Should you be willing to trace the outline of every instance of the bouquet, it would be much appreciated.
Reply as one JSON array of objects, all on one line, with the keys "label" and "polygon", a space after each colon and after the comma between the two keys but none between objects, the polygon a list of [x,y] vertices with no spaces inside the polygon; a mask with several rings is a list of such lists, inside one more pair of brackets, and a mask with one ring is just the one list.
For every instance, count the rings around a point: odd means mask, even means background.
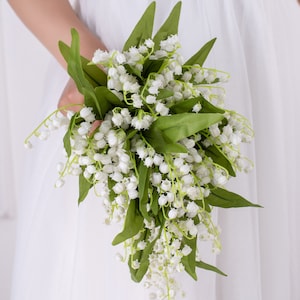
[{"label": "bouquet", "polygon": [[[121,222],[123,230],[113,238],[112,245],[123,244],[126,251],[122,259],[128,263],[132,279],[137,282],[143,281],[146,286],[154,286],[159,299],[174,299],[177,289],[174,273],[185,271],[197,281],[196,268],[203,268],[225,275],[221,270],[202,261],[198,245],[204,240],[212,241],[212,250],[217,253],[221,250],[218,226],[213,222],[212,213],[214,207],[228,208],[233,207],[256,206],[242,197],[223,188],[227,181],[239,171],[250,171],[252,162],[241,154],[240,145],[251,141],[253,132],[247,119],[235,112],[224,108],[224,89],[222,85],[230,76],[226,73],[218,70],[202,67],[216,39],[205,44],[198,52],[185,62],[179,52],[180,44],[177,34],[181,4],[177,3],[165,22],[153,37],[152,33],[155,10],[155,1],[148,6],[121,51],[108,51],[96,50],[92,62],[80,56],[78,33],[72,29],[72,42],[70,47],[60,41],[60,50],[68,64],[68,71],[85,100],[79,112],[68,112],[66,118],[56,110],[32,133],[43,139],[47,134],[47,130],[68,124],[63,141],[66,154],[66,162],[59,165],[59,178],[56,185],[62,187],[66,174],[72,174],[79,177],[79,203],[83,201],[92,188],[102,202],[107,212],[107,222]],[[91,129],[95,120],[101,120],[101,125],[91,133]],[[47,127],[43,132],[41,126]]]}]

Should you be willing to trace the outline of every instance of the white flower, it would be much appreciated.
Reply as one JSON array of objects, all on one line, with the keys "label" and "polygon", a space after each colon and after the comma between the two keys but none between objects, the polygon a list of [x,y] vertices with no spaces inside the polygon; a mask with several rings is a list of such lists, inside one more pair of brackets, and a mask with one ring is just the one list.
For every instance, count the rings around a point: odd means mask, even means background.
[{"label": "white flower", "polygon": [[169,168],[167,164],[164,162],[159,166],[159,171],[163,174],[167,174],[169,172]]},{"label": "white flower", "polygon": [[140,250],[144,250],[147,244],[145,241],[140,241],[139,243],[138,241],[137,248]]},{"label": "white flower", "polygon": [[126,58],[124,54],[119,52],[117,52],[117,54],[115,56],[115,60],[116,60],[118,64],[124,64],[126,62]]},{"label": "white flower", "polygon": [[119,113],[114,113],[112,118],[112,122],[113,122],[115,126],[120,127],[122,125],[123,121],[123,116]]},{"label": "white flower", "polygon": [[199,209],[199,207],[195,202],[191,201],[190,201],[186,207],[187,212],[188,210],[188,215],[190,218],[194,218],[197,214]]},{"label": "white flower", "polygon": [[202,107],[200,103],[198,103],[194,105],[192,111],[196,113],[197,113],[201,111]]},{"label": "white flower", "polygon": [[194,183],[194,179],[192,175],[190,174],[188,174],[181,177],[182,182],[186,185],[190,185]]},{"label": "white flower", "polygon": [[133,106],[136,108],[140,108],[144,105],[143,104],[141,97],[137,94],[133,94],[131,98],[132,98],[133,102]]},{"label": "white flower", "polygon": [[155,154],[153,158],[153,163],[157,166],[158,166],[163,162],[163,158],[162,155],[158,154]]},{"label": "white flower", "polygon": [[189,82],[191,80],[192,76],[192,74],[190,72],[186,71],[182,76],[182,80],[187,81],[185,82]]},{"label": "white flower", "polygon": [[93,63],[96,64],[108,61],[110,57],[110,54],[106,51],[102,51],[104,50],[97,49],[95,52],[93,57],[92,60]]},{"label": "white flower", "polygon": [[79,165],[88,165],[92,164],[92,162],[91,158],[90,158],[87,156],[83,156],[79,157],[78,161]]},{"label": "white flower", "polygon": [[27,141],[24,143],[24,147],[27,149],[32,149],[33,146],[31,142],[29,141]]},{"label": "white flower", "polygon": [[96,171],[96,169],[94,165],[89,165],[89,167],[88,165],[86,169],[87,171],[88,172],[91,174],[94,174]]},{"label": "white flower", "polygon": [[188,174],[191,170],[191,166],[187,164],[182,165],[179,169],[180,173],[183,175],[184,175]]},{"label": "white flower", "polygon": [[156,97],[152,95],[148,95],[145,100],[147,102],[145,103],[152,104],[156,103]]},{"label": "white flower", "polygon": [[185,245],[181,251],[183,255],[183,256],[187,256],[192,252],[192,248],[187,245]]},{"label": "white flower", "polygon": [[171,219],[175,219],[177,216],[177,209],[173,208],[168,212],[168,217]]},{"label": "white flower", "polygon": [[153,163],[153,158],[151,157],[146,157],[146,159],[144,161],[145,166],[149,168],[150,167],[152,167]]},{"label": "white flower", "polygon": [[163,194],[159,196],[158,201],[159,205],[162,206],[166,205],[168,203],[168,199],[166,195]]},{"label": "white flower", "polygon": [[179,42],[178,37],[177,35],[170,35],[166,40],[162,40],[160,43],[160,45],[161,49],[167,51],[167,52],[171,52],[175,50],[180,46]]},{"label": "white flower", "polygon": [[155,107],[156,112],[163,116],[165,116],[169,114],[169,109],[170,108],[166,107],[166,105],[161,102],[158,102]]},{"label": "white flower", "polygon": [[156,185],[160,185],[162,178],[162,177],[161,173],[156,173],[155,171],[152,175],[152,184],[158,186]]},{"label": "white flower", "polygon": [[95,180],[99,181],[100,182],[105,182],[107,180],[108,176],[106,173],[99,171],[95,173],[94,176]]},{"label": "white flower", "polygon": [[201,191],[199,187],[195,186],[191,186],[187,189],[187,193],[188,197],[192,200],[196,200],[199,199]]},{"label": "white flower", "polygon": [[90,115],[91,113],[92,115],[92,108],[90,107],[83,107],[80,111],[80,116],[84,119]]},{"label": "white flower", "polygon": [[145,45],[149,48],[153,48],[154,47],[154,43],[152,39],[146,39],[144,43],[145,43]]},{"label": "white flower", "polygon": [[169,191],[170,191],[171,187],[172,187],[171,182],[170,180],[166,179],[162,181],[161,184],[161,189],[166,192]]},{"label": "white flower", "polygon": [[55,184],[55,187],[58,188],[62,187],[64,184],[65,183],[63,179],[62,180],[61,178],[57,180]]},{"label": "white flower", "polygon": [[213,181],[215,185],[219,185],[222,186],[226,184],[228,180],[226,176],[224,176],[221,172],[215,171],[213,178]]},{"label": "white flower", "polygon": [[117,194],[121,194],[125,189],[125,187],[123,183],[119,182],[115,184],[112,189],[113,189],[113,191]]},{"label": "white flower", "polygon": [[126,199],[124,195],[118,195],[115,199],[116,203],[119,205],[123,206],[124,204],[125,202],[126,204]]}]

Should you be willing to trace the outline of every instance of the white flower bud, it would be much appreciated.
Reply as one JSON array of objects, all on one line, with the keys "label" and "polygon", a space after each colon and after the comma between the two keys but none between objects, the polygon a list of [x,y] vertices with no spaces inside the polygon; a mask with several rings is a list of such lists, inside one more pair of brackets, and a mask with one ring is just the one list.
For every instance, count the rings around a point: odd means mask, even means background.
[{"label": "white flower bud", "polygon": [[177,216],[177,209],[173,208],[168,212],[168,217],[171,219],[175,219]]},{"label": "white flower bud", "polygon": [[65,183],[63,179],[58,179],[55,184],[55,187],[58,188],[62,187],[64,184]]},{"label": "white flower bud", "polygon": [[184,256],[185,256],[189,255],[192,251],[192,248],[187,245],[185,245],[181,251]]}]

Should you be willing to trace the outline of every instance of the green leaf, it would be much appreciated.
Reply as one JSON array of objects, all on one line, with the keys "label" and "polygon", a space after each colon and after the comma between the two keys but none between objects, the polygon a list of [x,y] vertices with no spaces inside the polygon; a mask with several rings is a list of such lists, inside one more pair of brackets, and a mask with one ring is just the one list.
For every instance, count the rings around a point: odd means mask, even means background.
[{"label": "green leaf", "polygon": [[175,104],[174,105],[170,107],[170,111],[175,114],[178,114],[188,112],[192,112],[194,106],[198,103],[200,103],[202,107],[201,111],[198,113],[218,113],[222,114],[226,111],[215,106],[201,96],[193,98],[189,99],[188,99]]},{"label": "green leaf", "polygon": [[188,245],[192,250],[190,254],[186,256],[182,257],[181,261],[184,267],[186,272],[195,280],[197,280],[196,267],[196,252],[197,242],[197,238],[189,239],[185,237],[183,239],[183,243],[184,245]]},{"label": "green leaf", "polygon": [[88,194],[89,191],[92,186],[92,183],[89,182],[83,175],[84,174],[80,174],[79,177],[79,193],[78,204],[79,204],[85,199]]},{"label": "green leaf", "polygon": [[[155,244],[158,238],[161,236],[162,227],[161,225],[159,233],[156,239],[147,245],[145,249],[137,252],[132,258],[133,260],[137,259],[140,263],[140,267],[137,269],[133,269],[130,264],[131,260],[131,256],[130,256],[128,261],[132,280],[136,282],[140,282],[143,278],[147,271],[149,266],[149,256],[152,252]],[[146,229],[144,237],[144,240],[148,240],[148,239],[150,235],[150,230]]]},{"label": "green leaf", "polygon": [[219,207],[225,208],[248,207],[261,207],[260,205],[252,203],[247,200],[241,196],[237,194],[221,188],[212,188],[211,186],[211,191],[208,197],[206,197],[206,201],[207,201],[209,205]]},{"label": "green leaf", "polygon": [[[91,64],[89,60],[82,56],[80,56],[82,68],[84,72],[86,77],[89,81],[94,87],[99,86],[99,85],[106,86],[107,82],[107,76],[105,72],[97,66],[93,64]],[[60,51],[64,58],[67,63],[69,62],[70,56],[71,48],[63,42],[59,40],[59,47]]]},{"label": "green leaf", "polygon": [[78,117],[79,113],[75,113],[72,117],[69,124],[68,129],[64,136],[63,141],[64,147],[68,157],[70,157],[71,153],[71,141],[72,131],[76,123],[76,118]]},{"label": "green leaf", "polygon": [[62,42],[59,43],[60,49],[63,52],[67,59],[68,68],[68,72],[75,82],[79,91],[83,94],[82,88],[84,87],[88,90],[93,91],[93,86],[85,76],[82,65],[80,53],[80,45],[79,36],[78,32],[74,29],[71,29],[72,40],[70,50],[68,54],[66,54],[66,48]]},{"label": "green leaf", "polygon": [[68,73],[73,79],[76,84],[78,91],[83,94],[85,99],[85,103],[91,104],[92,102],[97,108],[97,98],[95,94],[94,86],[98,84],[90,82],[90,77],[85,74],[82,64],[82,60],[80,54],[80,47],[79,34],[75,29],[71,29],[72,40],[70,50],[67,54],[66,52],[66,48],[62,42],[60,42],[60,48],[66,57],[68,66]]},{"label": "green leaf", "polygon": [[154,49],[156,50],[158,49],[160,45],[160,41],[161,41],[167,38],[168,36],[177,34],[178,32],[178,27],[181,9],[181,1],[179,1],[174,7],[169,15],[167,19],[161,27],[157,32],[154,37],[153,40],[155,44]]},{"label": "green leaf", "polygon": [[151,210],[155,217],[156,216],[158,215],[159,207],[158,201],[159,195],[156,189],[154,189],[151,196],[152,198],[151,197],[152,202],[151,205]]},{"label": "green leaf", "polygon": [[174,95],[174,92],[168,89],[163,89],[159,90],[159,92],[157,96],[157,100],[164,99],[170,97]]},{"label": "green leaf", "polygon": [[177,143],[173,143],[165,136],[161,130],[155,127],[152,127],[144,133],[143,134],[143,135],[149,144],[154,148],[157,153],[187,153],[187,149],[182,145]]},{"label": "green leaf", "polygon": [[153,25],[154,21],[155,9],[156,5],[153,1],[148,7],[136,25],[131,34],[125,43],[123,49],[123,51],[127,51],[130,47],[137,46],[138,46],[142,43],[147,39],[152,37]]},{"label": "green leaf", "polygon": [[115,184],[115,183],[109,176],[108,178],[108,183],[109,195],[109,199],[111,202],[114,201],[117,196],[113,189],[113,188]]},{"label": "green leaf", "polygon": [[202,67],[204,63],[214,44],[216,40],[216,37],[208,42],[195,54],[184,64],[189,66],[191,65],[198,64]]},{"label": "green leaf", "polygon": [[161,116],[156,119],[152,124],[149,129],[150,133],[153,130],[160,130],[162,133],[165,140],[169,141],[170,144],[174,144],[180,140],[184,138],[188,137],[210,126],[211,125],[220,121],[225,117],[220,114],[209,114],[211,113],[204,114],[186,113],[177,114],[168,116]]},{"label": "green leaf", "polygon": [[214,162],[215,163],[225,168],[231,176],[235,177],[236,175],[231,163],[222,151],[221,151],[214,145],[212,145],[208,147],[207,148],[203,147],[204,150],[206,155],[211,158]]},{"label": "green leaf", "polygon": [[180,114],[173,115],[167,116],[161,116],[156,119],[152,124],[151,127],[155,127],[159,129],[164,131],[170,128],[172,128],[178,126],[187,125],[185,124],[191,125],[191,123],[198,123],[199,130],[202,130],[217,122],[221,121],[224,117],[223,115],[219,114],[206,114],[186,113],[182,113]]},{"label": "green leaf", "polygon": [[212,271],[224,276],[227,276],[227,274],[226,274],[216,267],[206,263],[202,261],[197,261],[196,264],[197,267],[207,270]]},{"label": "green leaf", "polygon": [[138,209],[138,200],[131,200],[128,208],[125,220],[124,225],[123,231],[116,236],[112,242],[113,245],[117,245],[134,236],[142,229],[144,223],[143,222],[144,218],[141,215]]},{"label": "green leaf", "polygon": [[220,113],[222,114],[226,112],[224,110],[220,108],[215,106],[211,103],[202,97],[201,98],[201,102],[202,108],[200,112],[201,113]]},{"label": "green leaf", "polygon": [[150,175],[150,168],[148,168],[144,165],[143,161],[140,161],[138,169],[139,177],[138,189],[139,205],[139,209],[142,215],[146,220],[150,221],[150,217],[147,210],[147,204],[149,203],[148,198],[149,177]]}]

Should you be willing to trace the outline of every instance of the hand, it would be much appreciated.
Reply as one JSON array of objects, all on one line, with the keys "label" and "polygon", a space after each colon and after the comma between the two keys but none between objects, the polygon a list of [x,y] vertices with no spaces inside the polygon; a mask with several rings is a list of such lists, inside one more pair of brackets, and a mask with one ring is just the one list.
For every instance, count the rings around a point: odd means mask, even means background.
[{"label": "hand", "polygon": [[[84,103],[84,99],[83,95],[79,92],[73,79],[71,78],[70,78],[65,87],[59,100],[58,104],[58,108],[65,108],[65,109],[61,111],[64,115],[66,112],[66,110],[70,110],[76,112],[80,111]],[[92,129],[91,127],[90,133],[92,133],[100,126],[101,122],[99,119],[92,124]]]},{"label": "hand", "polygon": [[[58,108],[61,108],[66,107],[65,110],[69,110],[77,112],[81,109],[83,104],[84,104],[84,99],[83,95],[79,92],[73,79],[70,78],[65,87],[59,100],[58,104]],[[64,113],[64,111],[61,112]]]}]

